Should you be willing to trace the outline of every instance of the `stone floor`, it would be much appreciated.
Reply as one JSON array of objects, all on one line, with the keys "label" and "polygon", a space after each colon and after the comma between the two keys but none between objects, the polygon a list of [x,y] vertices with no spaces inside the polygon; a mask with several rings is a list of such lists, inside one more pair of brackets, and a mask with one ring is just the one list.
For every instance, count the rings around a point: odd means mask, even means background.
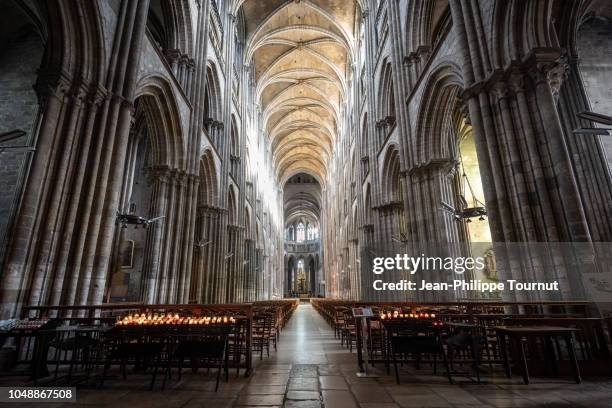
[{"label": "stone floor", "polygon": [[[419,371],[411,367],[404,367],[401,372],[402,385],[396,385],[393,377],[380,372],[378,378],[357,378],[356,355],[341,347],[327,323],[307,304],[302,304],[283,330],[277,352],[255,363],[255,371],[249,378],[237,377],[234,371],[228,383],[222,382],[218,392],[214,392],[214,376],[203,373],[184,375],[182,381],[173,380],[165,391],[148,391],[148,376],[129,375],[125,382],[118,375],[106,383],[104,389],[80,387],[77,391],[77,402],[63,406],[112,407],[152,407],[215,408],[220,407],[361,408],[433,407],[531,407],[536,406],[559,407],[612,407],[612,380],[591,380],[579,385],[568,379],[534,379],[531,385],[523,385],[519,377],[508,380],[500,374],[485,376],[486,384],[477,385],[466,378],[456,377],[456,385],[449,385],[444,376],[434,376],[428,366]],[[0,385],[7,385],[8,378],[2,378]],[[44,407],[62,406],[45,402]]]}]

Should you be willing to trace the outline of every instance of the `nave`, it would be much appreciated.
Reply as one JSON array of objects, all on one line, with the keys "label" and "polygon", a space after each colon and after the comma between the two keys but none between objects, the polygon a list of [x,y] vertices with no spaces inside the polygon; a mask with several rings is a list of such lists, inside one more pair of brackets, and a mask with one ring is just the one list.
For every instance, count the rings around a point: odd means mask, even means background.
[{"label": "nave", "polygon": [[[0,23],[0,369],[8,385],[75,385],[83,404],[266,406],[438,406],[467,404],[502,406],[538,404],[595,406],[608,398],[611,361],[612,303],[612,87],[612,1],[596,0],[3,0]],[[425,333],[435,359],[442,356],[450,326],[485,332],[459,352],[466,362],[484,342],[493,352],[483,366],[483,384],[450,383],[426,364],[415,370],[413,353],[399,351],[401,387],[385,369],[376,380],[356,378],[358,331],[349,312],[357,305],[377,307],[378,333],[389,343]],[[374,281],[402,282],[409,272],[400,268],[374,272],[374,262],[409,254],[437,260],[479,258],[480,266],[461,270],[439,266],[414,277],[444,284],[463,278],[490,286],[509,281],[547,283],[559,290],[378,290]],[[530,388],[521,384],[530,380],[526,368],[555,368],[544,363],[553,355],[561,361],[561,378],[544,378],[534,370]],[[415,311],[446,309],[447,321],[411,321]],[[369,348],[375,358],[389,358],[396,350],[379,342]],[[493,303],[494,316],[473,310]],[[397,313],[401,321],[399,334],[391,330]],[[513,358],[504,362],[506,344]],[[310,299],[324,319],[306,303]]]}]

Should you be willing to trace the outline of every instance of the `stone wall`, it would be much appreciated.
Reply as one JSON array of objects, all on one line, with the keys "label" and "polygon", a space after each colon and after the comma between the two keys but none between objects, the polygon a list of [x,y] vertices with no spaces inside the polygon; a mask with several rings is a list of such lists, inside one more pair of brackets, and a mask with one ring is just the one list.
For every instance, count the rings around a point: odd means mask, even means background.
[{"label": "stone wall", "polygon": [[[39,67],[43,52],[43,48],[39,37],[34,33],[29,31],[9,43],[2,51],[0,55],[0,88],[2,92],[0,96],[0,134],[13,131],[19,129],[25,131],[25,135],[4,142],[0,142],[0,146],[22,146],[31,143],[32,131],[34,127],[38,110],[38,102],[33,86],[36,80],[36,71]],[[31,153],[22,151],[10,150],[0,152],[0,265],[3,260],[7,242],[7,238],[14,217],[26,170]]]},{"label": "stone wall", "polygon": [[[592,111],[608,115],[612,113],[612,61],[610,57],[612,53],[612,20],[591,19],[582,25],[578,33],[577,44],[580,61],[579,63],[580,71],[590,104]],[[609,167],[612,171],[612,137],[601,137],[606,154]]]}]

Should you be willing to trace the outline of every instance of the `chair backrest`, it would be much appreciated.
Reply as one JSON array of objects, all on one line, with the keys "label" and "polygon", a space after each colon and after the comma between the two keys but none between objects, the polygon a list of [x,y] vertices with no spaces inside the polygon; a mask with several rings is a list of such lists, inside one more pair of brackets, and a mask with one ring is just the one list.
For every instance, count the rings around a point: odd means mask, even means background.
[{"label": "chair backrest", "polygon": [[343,315],[345,323],[345,324],[350,325],[354,325],[355,323],[355,319],[351,310],[349,309],[343,311]]}]

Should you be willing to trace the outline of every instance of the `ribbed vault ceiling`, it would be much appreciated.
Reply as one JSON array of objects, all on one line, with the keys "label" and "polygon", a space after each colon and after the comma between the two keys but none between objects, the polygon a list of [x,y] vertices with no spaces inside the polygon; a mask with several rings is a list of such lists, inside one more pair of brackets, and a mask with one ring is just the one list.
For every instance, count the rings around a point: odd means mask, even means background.
[{"label": "ribbed vault ceiling", "polygon": [[347,72],[350,68],[353,52],[356,3],[349,0],[245,0],[241,6],[245,17],[247,34],[246,60],[255,71],[257,99],[262,111],[264,128],[270,139],[274,158],[274,165],[282,185],[290,177],[301,172],[310,174],[323,183],[331,158],[333,144],[338,132],[341,108],[346,97]]}]

